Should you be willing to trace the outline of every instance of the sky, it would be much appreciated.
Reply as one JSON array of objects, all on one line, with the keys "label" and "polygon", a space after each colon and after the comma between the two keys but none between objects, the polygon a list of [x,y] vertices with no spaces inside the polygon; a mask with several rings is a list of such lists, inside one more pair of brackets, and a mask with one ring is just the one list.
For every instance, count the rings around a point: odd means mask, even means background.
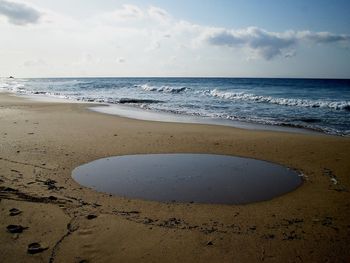
[{"label": "sky", "polygon": [[12,75],[19,77],[290,77],[313,78],[350,78],[350,0],[283,0],[186,0],[136,0],[130,1],[108,0],[0,0],[0,78]]}]

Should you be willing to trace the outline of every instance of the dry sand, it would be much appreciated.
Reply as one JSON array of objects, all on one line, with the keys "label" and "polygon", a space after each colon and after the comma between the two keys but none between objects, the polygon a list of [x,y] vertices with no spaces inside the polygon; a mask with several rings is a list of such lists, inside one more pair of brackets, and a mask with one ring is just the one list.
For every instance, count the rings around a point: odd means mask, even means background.
[{"label": "dry sand", "polygon": [[[350,139],[341,137],[244,130],[227,127],[142,121],[105,115],[87,110],[84,104],[74,104],[34,102],[0,93],[0,262],[255,262],[350,262]],[[138,200],[130,200],[92,191],[79,185],[71,179],[71,170],[81,164],[107,156],[143,153],[189,153],[212,153],[245,156],[274,162],[301,170],[305,175],[305,183],[295,191],[269,201],[245,205],[217,205],[162,203]],[[28,244],[36,242],[47,250],[32,255],[27,253]],[[29,227],[18,234],[9,233],[6,228],[11,224]],[[12,216],[8,215],[11,208],[18,208],[22,213]]]}]

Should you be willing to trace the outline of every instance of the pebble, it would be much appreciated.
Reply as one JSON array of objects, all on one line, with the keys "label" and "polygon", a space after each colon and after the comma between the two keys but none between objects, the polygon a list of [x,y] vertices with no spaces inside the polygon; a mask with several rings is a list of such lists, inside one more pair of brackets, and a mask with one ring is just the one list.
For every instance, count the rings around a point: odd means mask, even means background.
[{"label": "pebble", "polygon": [[95,219],[97,216],[98,215],[90,214],[85,217],[89,220]]}]

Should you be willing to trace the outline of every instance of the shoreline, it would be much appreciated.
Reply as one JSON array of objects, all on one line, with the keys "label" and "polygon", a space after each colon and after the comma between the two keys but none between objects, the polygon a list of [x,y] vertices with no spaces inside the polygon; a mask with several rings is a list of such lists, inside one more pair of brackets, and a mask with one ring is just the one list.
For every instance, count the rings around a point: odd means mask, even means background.
[{"label": "shoreline", "polygon": [[126,105],[110,104],[103,104],[101,105],[95,105],[89,108],[90,110],[106,114],[114,115],[122,117],[145,121],[153,121],[169,123],[199,124],[231,127],[241,129],[263,131],[271,131],[292,133],[325,135],[336,136],[342,136],[344,135],[329,134],[311,129],[288,126],[263,124],[236,120],[230,120],[210,118],[197,116],[179,115],[168,112],[154,111]]},{"label": "shoreline", "polygon": [[[0,136],[1,140],[0,167],[1,228],[4,233],[0,237],[0,254],[5,262],[35,262],[39,261],[74,262],[85,260],[92,262],[233,262],[291,261],[318,262],[324,261],[341,262],[349,259],[350,228],[348,223],[350,203],[349,194],[350,181],[349,174],[350,139],[345,137],[288,133],[273,131],[246,130],[223,126],[143,121],[99,113],[88,110],[88,104],[73,104],[34,102],[0,93]],[[299,170],[306,176],[302,186],[287,194],[267,201],[243,205],[219,205],[172,203],[162,203],[122,198],[92,191],[77,184],[71,177],[71,171],[81,164],[104,157],[142,153],[212,153],[246,157],[273,162]],[[47,249],[41,253],[30,255],[25,251],[31,242],[38,242]],[[7,224],[20,224],[28,228],[18,235],[5,232]],[[23,213],[9,217],[8,210],[12,208],[19,208]]]},{"label": "shoreline", "polygon": [[94,102],[80,101],[68,99],[53,97],[45,95],[26,95],[14,93],[7,93],[14,96],[30,100],[35,102],[52,103],[74,103],[92,105],[88,108],[89,110],[111,115],[144,121],[151,121],[176,123],[195,124],[213,125],[230,127],[242,129],[264,131],[271,131],[306,134],[312,134],[330,136],[336,136],[347,137],[347,135],[328,133],[324,131],[303,127],[297,127],[285,125],[278,125],[248,122],[237,120],[231,120],[211,118],[202,116],[195,116],[176,114],[167,112],[145,109],[131,105],[117,104],[113,104]]}]

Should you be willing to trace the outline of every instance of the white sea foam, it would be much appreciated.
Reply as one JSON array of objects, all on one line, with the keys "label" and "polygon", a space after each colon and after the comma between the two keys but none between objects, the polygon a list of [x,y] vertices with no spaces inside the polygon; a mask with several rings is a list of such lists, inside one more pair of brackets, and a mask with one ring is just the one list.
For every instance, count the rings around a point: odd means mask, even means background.
[{"label": "white sea foam", "polygon": [[212,90],[208,90],[204,92],[204,94],[215,97],[231,100],[236,100],[249,101],[261,103],[268,103],[281,105],[288,106],[309,107],[314,108],[329,108],[337,110],[350,110],[350,101],[339,101],[313,100],[302,99],[284,98],[277,98],[269,96],[265,96],[257,95],[249,93],[241,92],[231,92],[221,91],[217,89]]},{"label": "white sea foam", "polygon": [[164,86],[158,87],[160,86],[151,86],[147,84],[140,85],[140,87],[145,91],[154,91],[158,92],[173,93],[179,93],[184,92],[188,90],[188,88],[184,87],[178,87]]},{"label": "white sea foam", "polygon": [[13,92],[15,93],[23,91],[24,87],[24,85],[20,83],[16,82],[10,82],[4,81],[0,83],[0,90],[11,92]]}]

